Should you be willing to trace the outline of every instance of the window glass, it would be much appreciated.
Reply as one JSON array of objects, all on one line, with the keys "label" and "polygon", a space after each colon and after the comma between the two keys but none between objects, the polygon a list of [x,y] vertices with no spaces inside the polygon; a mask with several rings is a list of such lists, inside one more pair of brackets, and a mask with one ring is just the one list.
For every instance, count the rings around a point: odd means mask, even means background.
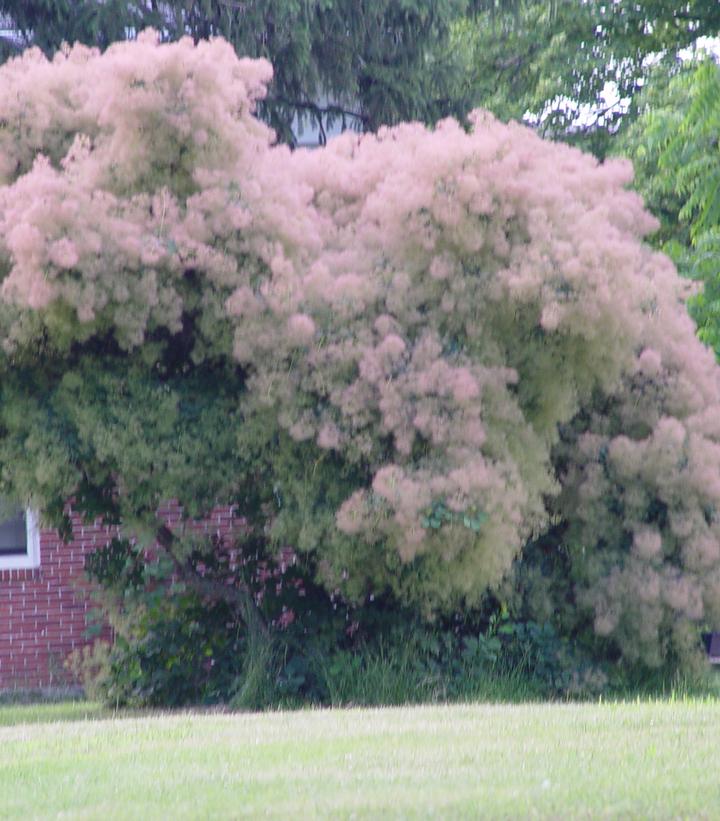
[{"label": "window glass", "polygon": [[21,506],[4,498],[0,497],[0,571],[38,568],[40,564],[40,531],[37,513],[31,509],[25,509]]},{"label": "window glass", "polygon": [[13,511],[9,511],[11,515],[0,522],[0,556],[19,555],[23,555],[27,554],[27,533],[25,512],[22,508],[18,508]]}]

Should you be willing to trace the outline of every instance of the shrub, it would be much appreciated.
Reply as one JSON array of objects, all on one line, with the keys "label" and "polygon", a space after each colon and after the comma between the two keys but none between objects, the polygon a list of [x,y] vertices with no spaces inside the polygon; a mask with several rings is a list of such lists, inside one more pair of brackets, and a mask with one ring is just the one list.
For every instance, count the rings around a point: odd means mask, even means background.
[{"label": "shrub", "polygon": [[[290,544],[324,586],[356,605],[382,593],[430,617],[480,605],[488,590],[501,590],[527,543],[547,533],[548,567],[519,559],[526,608],[540,625],[556,607],[568,636],[600,635],[605,653],[653,665],[691,655],[696,624],[719,621],[720,388],[713,358],[699,343],[682,304],[686,291],[669,261],[641,243],[656,224],[627,186],[630,165],[615,161],[601,164],[571,148],[544,142],[527,129],[474,113],[469,132],[450,120],[430,130],[413,123],[363,136],[346,134],[319,152],[288,152],[251,114],[271,73],[267,62],[239,60],[223,41],[159,45],[151,32],[103,53],[76,46],[49,63],[35,50],[1,68],[0,187],[0,377],[0,490],[29,501],[57,523],[69,497],[83,514],[119,522],[141,551],[155,541],[169,579],[188,585],[198,599],[229,607],[248,636],[265,626],[245,577],[220,585],[199,571],[193,544],[155,519],[160,502],[177,498],[189,522],[219,503],[236,503],[265,560]],[[154,589],[142,583],[143,596],[125,598],[141,613]],[[170,601],[155,610],[163,624],[175,618]],[[132,652],[141,652],[139,636],[129,629]]]}]

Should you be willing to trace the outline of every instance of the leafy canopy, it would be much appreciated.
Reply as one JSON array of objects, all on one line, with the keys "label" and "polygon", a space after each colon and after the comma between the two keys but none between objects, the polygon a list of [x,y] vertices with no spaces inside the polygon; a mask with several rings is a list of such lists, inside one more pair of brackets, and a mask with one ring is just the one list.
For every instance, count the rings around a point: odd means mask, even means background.
[{"label": "leafy canopy", "polygon": [[718,152],[718,135],[720,127],[720,69],[711,58],[687,62],[670,75],[657,71],[643,96],[642,112],[638,121],[618,145],[617,150],[631,156],[638,170],[637,185],[653,212],[661,217],[661,229],[653,240],[674,259],[683,274],[702,283],[702,289],[690,300],[690,311],[697,323],[700,338],[720,355],[720,266],[717,261],[720,248],[720,156]]},{"label": "leafy canopy", "polygon": [[630,122],[636,117],[636,98],[650,74],[650,66],[659,59],[672,66],[679,50],[693,45],[700,38],[720,33],[720,6],[713,0],[701,0],[680,4],[660,0],[638,3],[633,0],[551,0],[514,0],[510,2],[482,1],[474,13],[454,26],[455,45],[467,61],[463,80],[475,104],[488,108],[504,119],[520,119],[528,113],[543,135],[577,144],[601,157],[606,155],[621,122]]}]

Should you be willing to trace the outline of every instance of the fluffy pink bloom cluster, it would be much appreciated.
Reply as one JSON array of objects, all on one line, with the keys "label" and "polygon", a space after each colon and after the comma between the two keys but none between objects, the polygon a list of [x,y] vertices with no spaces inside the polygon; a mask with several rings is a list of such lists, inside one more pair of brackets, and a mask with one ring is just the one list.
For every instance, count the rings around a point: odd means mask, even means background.
[{"label": "fluffy pink bloom cluster", "polygon": [[[44,311],[46,322],[55,330],[83,338],[110,328],[124,347],[139,346],[152,328],[179,329],[185,304],[184,283],[189,267],[208,279],[208,290],[237,284],[238,256],[245,252],[245,244],[216,246],[216,234],[227,237],[242,231],[250,220],[241,192],[256,155],[267,152],[270,132],[250,114],[272,73],[268,62],[237,59],[230,45],[219,40],[194,46],[190,40],[159,48],[154,32],[145,32],[136,43],[117,44],[102,55],[80,45],[48,62],[36,49],[2,66],[0,144],[0,232],[3,256],[12,262],[1,286],[4,301]],[[15,324],[5,347],[23,339],[22,322]],[[229,194],[230,180],[240,180],[239,189]],[[214,306],[218,316],[224,313],[224,300]],[[255,198],[262,199],[258,186],[254,183]]]},{"label": "fluffy pink bloom cluster", "polygon": [[577,601],[593,612],[598,633],[615,636],[625,652],[652,658],[668,625],[681,637],[691,622],[720,618],[720,400],[717,366],[696,339],[683,305],[684,289],[671,264],[640,241],[656,224],[629,190],[630,166],[613,160],[602,164],[570,147],[544,142],[529,130],[476,112],[469,132],[450,120],[430,130],[414,123],[364,136],[345,134],[321,150],[288,152],[251,113],[272,72],[266,62],[239,60],[223,40],[159,46],[150,32],[136,42],[114,45],[102,55],[79,46],[49,62],[34,50],[0,68],[0,256],[3,303],[14,314],[3,343],[8,354],[42,336],[57,349],[109,332],[129,352],[159,329],[177,333],[190,311],[196,319],[192,363],[232,356],[249,376],[241,401],[246,419],[264,417],[322,459],[342,461],[359,480],[330,514],[334,525],[312,545],[333,588],[347,574],[359,591],[372,563],[373,583],[399,587],[397,567],[405,568],[402,590],[433,608],[474,601],[503,580],[528,539],[544,530],[551,515],[563,517],[586,562],[577,576]]},{"label": "fluffy pink bloom cluster", "polygon": [[669,657],[682,658],[695,647],[693,624],[720,625],[720,395],[717,366],[710,351],[695,342],[693,325],[680,306],[675,272],[666,260],[656,260],[657,296],[642,328],[642,343],[633,366],[616,389],[588,406],[587,413],[560,449],[566,468],[557,510],[569,525],[566,540],[579,555],[575,567],[579,602],[593,613],[596,633],[614,638],[626,658],[654,665]]}]

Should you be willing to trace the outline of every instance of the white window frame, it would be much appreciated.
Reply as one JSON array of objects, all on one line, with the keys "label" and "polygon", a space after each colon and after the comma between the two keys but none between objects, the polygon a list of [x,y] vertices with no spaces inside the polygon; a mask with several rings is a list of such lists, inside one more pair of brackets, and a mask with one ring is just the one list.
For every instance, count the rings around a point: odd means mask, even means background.
[{"label": "white window frame", "polygon": [[28,508],[25,512],[26,534],[26,552],[22,554],[0,555],[0,571],[18,569],[34,569],[40,567],[40,529],[37,511]]}]

